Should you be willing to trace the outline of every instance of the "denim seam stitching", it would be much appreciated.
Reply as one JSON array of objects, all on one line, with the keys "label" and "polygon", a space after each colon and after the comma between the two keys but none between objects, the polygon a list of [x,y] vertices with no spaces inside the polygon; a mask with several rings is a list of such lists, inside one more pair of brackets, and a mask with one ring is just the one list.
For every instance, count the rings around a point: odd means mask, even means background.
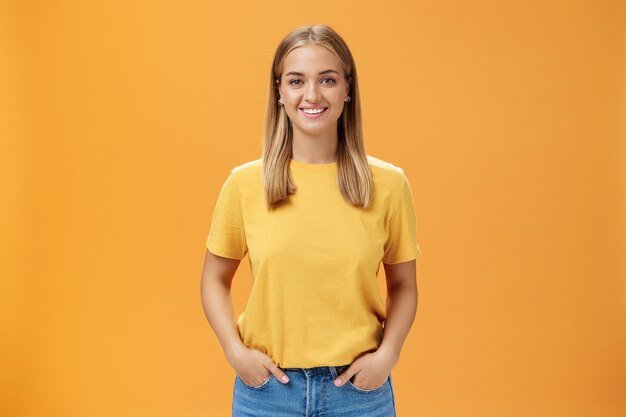
[{"label": "denim seam stitching", "polygon": [[271,372],[270,374],[266,381],[264,381],[261,385],[257,386],[248,385],[248,384],[243,381],[240,377],[238,378],[241,383],[241,384],[250,389],[257,390],[261,389],[262,388],[268,384],[272,376]]},{"label": "denim seam stitching", "polygon": [[366,390],[359,388],[353,384],[349,379],[347,382],[348,385],[353,388],[359,392],[366,393],[371,393],[376,392],[383,389],[386,384],[387,384],[389,377],[381,386],[374,388],[370,390]]}]

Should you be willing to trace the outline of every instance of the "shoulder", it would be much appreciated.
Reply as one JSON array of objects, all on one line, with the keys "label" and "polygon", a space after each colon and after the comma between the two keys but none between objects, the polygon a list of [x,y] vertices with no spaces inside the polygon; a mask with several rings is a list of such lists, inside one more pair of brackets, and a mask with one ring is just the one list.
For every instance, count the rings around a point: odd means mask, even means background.
[{"label": "shoulder", "polygon": [[381,171],[390,173],[391,175],[400,173],[404,173],[401,167],[395,165],[390,162],[381,159],[368,154],[367,158],[369,165],[373,168]]},{"label": "shoulder", "polygon": [[248,161],[235,166],[231,169],[231,173],[238,176],[246,175],[251,173],[256,172],[262,168],[262,164],[263,158],[259,158],[254,160]]},{"label": "shoulder", "polygon": [[263,163],[262,162],[262,158],[258,158],[258,159],[247,161],[234,166],[230,170],[227,180],[227,182],[231,182],[238,189],[242,190],[261,183]]},{"label": "shoulder", "polygon": [[[407,181],[404,171],[402,168],[392,163],[368,154],[367,160],[371,170],[373,178],[377,183],[391,187],[401,187],[404,182]],[[253,184],[260,181],[262,177],[263,161],[263,157],[244,162],[231,168],[230,173],[234,180],[241,185],[246,184]]]},{"label": "shoulder", "polygon": [[261,172],[263,167],[262,158],[257,159],[253,160],[242,163],[231,168],[230,172],[232,176],[237,178],[237,180],[256,175]]},{"label": "shoulder", "polygon": [[[403,175],[404,173],[402,168],[389,162],[371,155],[367,154],[367,160],[370,167],[378,172],[393,176]],[[235,166],[231,170],[231,172],[237,175],[245,175],[251,173],[255,173],[262,169],[263,165],[263,157],[257,159],[248,161]]]},{"label": "shoulder", "polygon": [[401,187],[406,180],[404,170],[400,167],[392,163],[370,155],[367,155],[368,163],[371,169],[373,179],[379,184],[383,184],[392,188]]}]

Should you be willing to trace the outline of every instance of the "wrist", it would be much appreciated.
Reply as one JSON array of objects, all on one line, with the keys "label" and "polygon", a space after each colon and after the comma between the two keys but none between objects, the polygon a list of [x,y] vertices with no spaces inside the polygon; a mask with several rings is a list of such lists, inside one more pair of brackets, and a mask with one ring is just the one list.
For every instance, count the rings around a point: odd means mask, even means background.
[{"label": "wrist", "polygon": [[382,355],[386,357],[394,365],[398,362],[400,354],[399,349],[397,349],[388,344],[381,344],[377,351],[378,352]]},{"label": "wrist", "polygon": [[230,347],[226,349],[225,353],[228,360],[231,364],[239,358],[241,357],[243,352],[245,351],[246,347],[241,341],[237,341],[239,342],[233,343]]}]

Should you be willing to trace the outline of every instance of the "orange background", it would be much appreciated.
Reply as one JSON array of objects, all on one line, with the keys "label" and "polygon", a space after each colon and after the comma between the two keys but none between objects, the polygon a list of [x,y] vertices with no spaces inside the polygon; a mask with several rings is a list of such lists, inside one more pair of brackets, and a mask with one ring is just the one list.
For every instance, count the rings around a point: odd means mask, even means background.
[{"label": "orange background", "polygon": [[[416,319],[393,374],[399,416],[459,417],[626,416],[626,220],[626,115],[625,5],[619,1],[425,1],[284,3],[271,1],[238,3],[123,1],[13,1],[0,4],[0,183],[2,194],[2,252],[0,408],[1,416],[229,416],[235,375],[202,311],[199,285],[206,238],[218,190],[232,167],[259,157],[270,66],[274,49],[284,34],[304,24],[327,23],[343,36],[353,51],[360,74],[367,152],[404,168],[413,188],[422,256],[418,260],[419,305]],[[250,286],[248,258],[243,259],[233,287],[236,314],[243,310]]]}]

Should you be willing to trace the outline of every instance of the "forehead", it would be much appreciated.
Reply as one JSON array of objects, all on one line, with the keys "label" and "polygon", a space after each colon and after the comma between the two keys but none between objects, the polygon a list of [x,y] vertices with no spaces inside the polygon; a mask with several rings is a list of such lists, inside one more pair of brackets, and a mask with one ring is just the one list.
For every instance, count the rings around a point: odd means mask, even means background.
[{"label": "forehead", "polygon": [[283,63],[283,74],[293,71],[305,74],[316,75],[321,71],[328,69],[333,69],[341,73],[341,67],[339,59],[331,52],[326,48],[322,46],[314,44],[299,47],[291,51],[286,57]]}]

